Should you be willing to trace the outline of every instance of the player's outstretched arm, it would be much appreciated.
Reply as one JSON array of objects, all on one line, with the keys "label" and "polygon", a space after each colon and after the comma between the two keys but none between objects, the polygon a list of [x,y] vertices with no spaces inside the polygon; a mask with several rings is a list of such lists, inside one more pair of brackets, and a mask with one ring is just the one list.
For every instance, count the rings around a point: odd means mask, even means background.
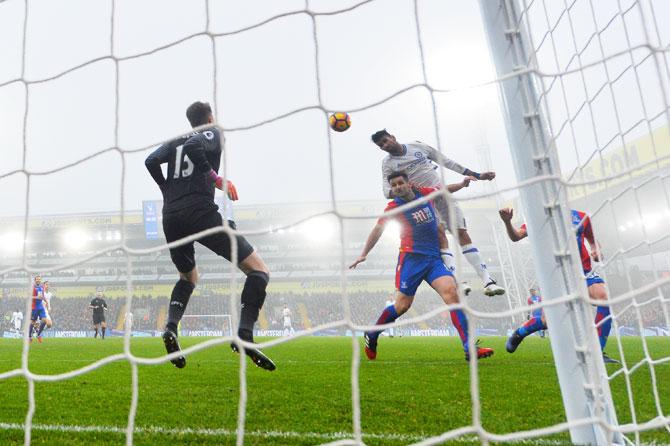
[{"label": "player's outstretched arm", "polygon": [[495,172],[490,171],[479,173],[466,168],[455,161],[448,158],[436,149],[423,143],[423,147],[427,157],[438,164],[457,173],[467,176],[471,176],[479,180],[493,180],[495,177]]},{"label": "player's outstretched arm", "polygon": [[472,176],[465,176],[461,182],[448,185],[447,188],[448,189],[450,193],[454,193],[462,189],[463,188],[469,187],[470,182],[473,181],[477,181],[477,178],[476,178]]},{"label": "player's outstretched arm", "polygon": [[380,238],[384,231],[384,225],[378,222],[372,230],[367,239],[363,250],[360,255],[349,267],[349,269],[355,269],[357,265],[365,261],[369,253],[374,247]]},{"label": "player's outstretched arm", "polygon": [[146,158],[145,162],[145,166],[156,183],[160,187],[164,186],[166,181],[160,166],[164,163],[168,162],[170,151],[169,145],[165,144],[159,147]]},{"label": "player's outstretched arm", "polygon": [[513,215],[513,208],[504,208],[499,210],[500,217],[505,225],[508,236],[513,242],[516,242],[523,239],[523,238],[527,237],[527,231],[524,227],[518,228],[514,228],[511,222]]}]

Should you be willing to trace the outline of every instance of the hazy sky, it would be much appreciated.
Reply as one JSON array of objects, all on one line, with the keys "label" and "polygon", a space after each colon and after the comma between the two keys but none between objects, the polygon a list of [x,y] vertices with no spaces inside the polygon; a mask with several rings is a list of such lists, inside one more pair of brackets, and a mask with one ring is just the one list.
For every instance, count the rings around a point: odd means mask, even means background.
[{"label": "hazy sky", "polygon": [[[499,188],[516,183],[495,85],[472,89],[463,88],[495,79],[476,1],[426,0],[417,1],[427,80],[433,88],[457,91],[435,94],[438,123],[434,119],[430,92],[418,86],[368,110],[356,111],[424,81],[413,0],[374,0],[342,14],[315,16],[318,57],[316,65],[312,18],[304,13],[285,16],[250,30],[213,38],[202,34],[149,55],[119,61],[118,96],[115,91],[115,63],[110,54],[123,59],[207,30],[207,2],[190,0],[117,0],[113,18],[110,0],[29,0],[26,48],[22,51],[24,0],[5,0],[0,5],[0,130],[2,158],[0,176],[24,166],[23,124],[25,84],[9,81],[21,78],[22,56],[25,52],[25,81],[43,80],[91,60],[101,59],[51,81],[30,84],[25,141],[25,168],[36,173],[61,167],[117,145],[126,151],[153,145],[189,129],[183,111],[194,100],[217,102],[219,123],[226,129],[227,170],[245,204],[331,200],[331,177],[336,200],[382,199],[380,165],[383,153],[369,141],[369,134],[385,126],[402,141],[418,139],[437,145],[436,126],[444,154],[475,170],[496,169]],[[563,85],[554,84],[546,104],[551,113],[564,172],[586,162],[597,147],[614,150],[622,144],[612,136],[625,129],[627,139],[646,133],[647,126],[630,129],[642,116],[653,117],[651,126],[667,125],[654,58],[641,62],[637,76],[629,69],[591,102],[591,113],[578,112],[588,94],[593,95],[631,64],[628,54],[602,66],[563,78]],[[616,1],[590,2],[579,0],[562,19],[558,9],[564,2],[534,2],[529,13],[541,71],[554,73],[579,67],[574,48],[584,49],[582,62],[593,61],[645,40],[639,12],[633,1],[619,1],[626,13],[618,16],[619,7]],[[126,209],[140,209],[142,201],[161,197],[143,165],[148,150],[133,154],[105,153],[56,173],[30,177],[30,212],[38,214],[120,210],[123,160],[126,168],[123,183]],[[304,9],[305,0],[210,1],[209,33],[229,33],[288,12]],[[26,175],[17,174],[0,179],[1,215],[22,215],[25,209]],[[319,105],[319,96],[324,109],[351,111],[352,129],[339,135],[328,131],[323,110],[305,110],[248,130],[239,130],[301,108]],[[650,17],[649,1],[643,1],[641,10],[646,13],[653,44],[668,45],[668,26],[663,21],[657,34]],[[355,5],[362,1],[308,1],[313,12],[327,12]],[[670,18],[670,2],[654,1],[656,18]],[[486,166],[478,147],[489,146],[490,165]],[[639,63],[647,52],[638,50],[632,57]],[[554,29],[553,39],[544,35],[548,28]],[[466,193],[481,191],[476,183]],[[332,142],[332,155],[328,149],[328,136]],[[588,7],[597,2],[595,14]]]}]

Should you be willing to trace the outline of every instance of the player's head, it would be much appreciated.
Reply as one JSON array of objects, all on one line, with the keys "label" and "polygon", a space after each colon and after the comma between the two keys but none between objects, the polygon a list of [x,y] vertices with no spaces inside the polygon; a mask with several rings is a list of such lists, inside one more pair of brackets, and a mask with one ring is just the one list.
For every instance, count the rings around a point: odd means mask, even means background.
[{"label": "player's head", "polygon": [[43,282],[43,285],[46,291],[47,290],[49,289],[49,282],[48,280]]},{"label": "player's head", "polygon": [[538,293],[537,294],[537,289],[533,287],[532,286],[529,290],[529,293],[532,295],[537,295]]},{"label": "player's head", "polygon": [[36,275],[34,279],[35,285],[40,285],[41,283],[41,277],[40,275]]},{"label": "player's head", "polygon": [[385,128],[374,133],[371,137],[372,141],[380,148],[384,151],[390,153],[396,153],[402,151],[402,146],[397,141],[395,137],[389,133]]},{"label": "player's head", "polygon": [[387,180],[391,187],[394,196],[398,196],[400,197],[407,196],[411,191],[411,187],[409,181],[408,176],[405,172],[401,171],[393,172],[387,176]]},{"label": "player's head", "polygon": [[214,122],[212,110],[209,103],[204,102],[196,101],[189,106],[186,111],[186,115],[192,127],[197,127],[203,125],[209,124]]},{"label": "player's head", "polygon": [[97,289],[96,292],[95,296],[98,298],[102,298],[103,294],[103,293],[102,289]]}]

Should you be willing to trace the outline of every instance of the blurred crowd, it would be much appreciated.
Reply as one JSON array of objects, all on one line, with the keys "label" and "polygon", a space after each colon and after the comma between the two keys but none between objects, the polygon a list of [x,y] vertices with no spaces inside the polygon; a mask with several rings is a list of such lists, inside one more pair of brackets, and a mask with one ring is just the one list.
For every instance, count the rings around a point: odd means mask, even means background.
[{"label": "blurred crowd", "polygon": [[[268,294],[257,328],[273,330],[283,330],[282,312],[285,306],[291,311],[292,326],[296,330],[312,328],[322,324],[343,320],[348,312],[353,324],[372,326],[392,295],[381,292],[350,292],[345,300],[341,293],[326,292],[300,294],[289,292]],[[502,334],[525,320],[527,312],[523,311],[513,317],[494,315],[509,309],[507,297],[490,298],[474,293],[466,298],[469,305],[474,309],[492,317],[470,318],[475,327],[497,330]],[[56,296],[52,300],[51,316],[56,330],[89,330],[92,326],[92,311],[87,307],[93,296],[82,298]],[[200,295],[193,295],[185,315],[204,315],[188,320],[188,329],[205,330],[214,328],[220,323],[212,315],[231,314],[231,295],[218,295],[204,289]],[[651,300],[647,297],[636,301],[649,303],[635,307],[629,305],[616,305],[614,311],[618,325],[630,326],[639,331],[639,319],[644,327],[670,325],[668,318],[668,304],[664,308],[658,300]],[[421,287],[410,310],[403,318],[415,318],[430,312],[437,312],[433,317],[410,324],[406,329],[442,329],[452,327],[448,311],[439,311],[444,305],[437,294],[427,287]],[[137,330],[161,330],[165,322],[170,296],[137,295],[132,299],[133,328]],[[18,297],[5,295],[0,300],[0,331],[10,330],[10,318],[13,311],[21,310],[25,316],[26,300]],[[126,298],[107,299],[108,309],[106,317],[108,327],[122,329],[126,311]],[[235,297],[235,305],[239,305],[239,298]]]}]

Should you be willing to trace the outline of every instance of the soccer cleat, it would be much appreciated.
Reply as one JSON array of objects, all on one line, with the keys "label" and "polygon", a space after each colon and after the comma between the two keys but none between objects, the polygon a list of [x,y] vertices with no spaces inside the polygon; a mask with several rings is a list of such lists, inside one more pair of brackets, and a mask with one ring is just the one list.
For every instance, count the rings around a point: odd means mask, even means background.
[{"label": "soccer cleat", "polygon": [[29,339],[29,343],[32,343],[33,342],[33,338],[31,336]]},{"label": "soccer cleat", "polygon": [[605,364],[621,364],[620,361],[617,360],[610,357],[604,352],[603,351],[602,357]]},{"label": "soccer cleat", "polygon": [[[276,366],[272,360],[268,357],[259,349],[249,348],[244,348],[245,352],[256,366],[264,369],[270,371],[274,371],[276,368]],[[233,341],[230,345],[233,352],[239,353],[239,349],[237,345]]]},{"label": "soccer cleat", "polygon": [[42,344],[40,343],[44,342],[42,341],[42,337],[40,336],[37,337],[38,343]]},{"label": "soccer cleat", "polygon": [[514,353],[520,344],[523,340],[523,337],[520,336],[517,331],[514,331],[510,337],[508,339],[506,343],[506,350],[510,353]]},{"label": "soccer cleat", "polygon": [[[494,354],[494,350],[491,348],[481,347],[477,347],[477,359],[481,359],[490,357]],[[468,351],[465,354],[465,360],[468,361],[470,360],[470,356]]]},{"label": "soccer cleat", "polygon": [[484,290],[484,294],[487,296],[491,297],[497,295],[501,295],[505,294],[505,289],[499,286],[498,286],[496,282],[492,280],[492,281],[485,285]]},{"label": "soccer cleat", "polygon": [[[163,333],[162,337],[166,350],[168,354],[176,352],[181,350],[178,342],[176,334],[171,331],[167,330]],[[173,365],[178,368],[184,368],[186,364],[186,360],[184,356],[180,356],[170,360]]]},{"label": "soccer cleat", "polygon": [[471,293],[472,289],[468,282],[462,282],[462,287],[464,295],[467,296]]},{"label": "soccer cleat", "polygon": [[365,347],[365,353],[369,360],[375,360],[377,355],[377,340],[372,339],[367,332],[364,333]]}]

